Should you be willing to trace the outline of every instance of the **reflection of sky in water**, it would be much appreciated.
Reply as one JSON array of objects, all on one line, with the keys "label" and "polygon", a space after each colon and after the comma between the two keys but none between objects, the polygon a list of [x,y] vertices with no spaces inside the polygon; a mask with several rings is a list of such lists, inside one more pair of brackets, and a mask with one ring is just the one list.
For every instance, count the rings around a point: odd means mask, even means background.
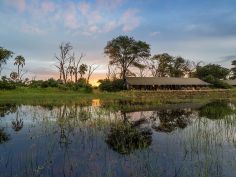
[{"label": "reflection of sky in water", "polygon": [[[235,117],[232,112],[224,118],[215,120],[208,119],[205,117],[199,118],[199,107],[185,107],[179,105],[170,109],[163,108],[161,109],[127,112],[122,111],[114,112],[95,106],[82,107],[74,106],[48,107],[34,106],[21,106],[13,112],[0,118],[0,127],[8,134],[10,139],[0,145],[0,176],[9,176],[17,174],[19,176],[121,176],[221,176],[236,176],[236,151],[235,142],[236,138]],[[23,119],[23,128],[17,132],[12,129],[12,121],[17,119]],[[201,109],[208,116],[214,109],[209,106]],[[131,144],[123,144],[127,141]],[[126,151],[126,154],[118,153]],[[108,142],[107,138],[112,138]],[[150,132],[151,140],[148,133]]]}]

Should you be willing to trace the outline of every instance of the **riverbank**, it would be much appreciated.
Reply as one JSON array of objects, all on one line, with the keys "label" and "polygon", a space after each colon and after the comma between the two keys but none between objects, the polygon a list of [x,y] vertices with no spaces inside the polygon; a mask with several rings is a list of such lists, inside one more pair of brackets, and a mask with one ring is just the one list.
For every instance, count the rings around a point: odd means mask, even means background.
[{"label": "riverbank", "polygon": [[55,105],[68,104],[90,104],[93,99],[99,99],[103,102],[107,103],[117,101],[128,101],[134,104],[136,103],[151,104],[163,104],[186,103],[197,103],[208,102],[212,100],[221,99],[236,99],[236,89],[228,90],[218,90],[196,91],[158,91],[154,92],[148,91],[127,91],[110,93],[108,92],[101,92],[97,90],[94,90],[93,93],[84,93],[73,91],[65,91],[55,88],[38,89],[30,88],[19,88],[15,90],[4,90],[0,91],[0,104],[19,104],[42,105],[46,105],[51,104]]}]

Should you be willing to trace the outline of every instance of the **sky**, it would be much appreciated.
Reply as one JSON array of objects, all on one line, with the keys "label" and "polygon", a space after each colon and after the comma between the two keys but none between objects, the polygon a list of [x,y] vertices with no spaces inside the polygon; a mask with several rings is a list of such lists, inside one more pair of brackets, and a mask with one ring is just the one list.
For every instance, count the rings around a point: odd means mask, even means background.
[{"label": "sky", "polygon": [[[120,35],[127,35],[137,40],[142,40],[151,45],[151,51],[152,55],[166,52],[174,56],[181,56],[187,59],[195,61],[202,61],[205,63],[214,63],[229,67],[231,60],[236,59],[236,0],[119,0],[0,0],[0,46],[13,51],[17,55],[23,55],[26,59],[26,64],[25,69],[29,78],[44,79],[52,77],[58,77],[55,55],[59,52],[58,47],[61,42],[70,42],[74,48],[75,55],[79,56],[82,53],[86,54],[82,62],[99,66],[92,79],[95,84],[97,79],[104,78],[107,70],[108,59],[104,54],[104,48],[107,42]],[[16,70],[12,58],[4,68],[3,74],[9,75],[9,73]]]}]

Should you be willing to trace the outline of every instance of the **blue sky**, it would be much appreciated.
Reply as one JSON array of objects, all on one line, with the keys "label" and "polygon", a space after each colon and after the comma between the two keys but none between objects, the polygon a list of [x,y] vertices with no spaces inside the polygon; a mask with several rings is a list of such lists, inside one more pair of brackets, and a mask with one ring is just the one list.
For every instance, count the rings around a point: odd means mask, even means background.
[{"label": "blue sky", "polygon": [[[71,42],[77,55],[82,52],[87,54],[83,61],[86,63],[99,65],[94,78],[104,77],[108,60],[103,53],[103,49],[107,41],[119,35],[128,35],[133,37],[138,40],[143,40],[151,45],[152,54],[167,52],[172,55],[179,55],[195,61],[203,61],[206,63],[217,63],[226,66],[230,66],[230,61],[236,58],[236,0],[200,0],[196,1],[190,0],[0,0],[0,46],[7,48],[15,52],[16,55],[20,54],[26,57],[26,69],[31,77],[35,75],[37,79],[43,79],[53,76],[57,77],[57,72],[54,66],[56,61],[54,56],[58,51],[58,45],[62,42]],[[4,68],[3,73],[7,74],[16,69],[11,62]]]}]

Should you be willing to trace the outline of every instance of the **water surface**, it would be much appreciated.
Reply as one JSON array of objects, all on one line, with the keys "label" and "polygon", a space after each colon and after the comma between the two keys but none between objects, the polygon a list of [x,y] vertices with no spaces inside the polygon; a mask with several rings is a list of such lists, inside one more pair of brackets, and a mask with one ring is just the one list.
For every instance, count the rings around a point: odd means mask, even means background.
[{"label": "water surface", "polygon": [[108,109],[106,105],[100,105],[99,100],[94,100],[92,106],[69,105],[55,106],[34,106],[0,105],[0,176],[5,177],[17,176],[21,177],[30,176],[53,176],[58,177],[62,176],[105,177],[123,177],[127,176],[142,177],[148,176],[173,177],[183,176],[201,177],[203,176],[220,177],[224,176],[231,177],[236,177],[236,125],[235,108],[234,104],[222,101],[218,102],[213,102],[205,105],[187,104],[171,105],[159,107],[137,107],[133,106],[133,109],[123,109],[127,103],[123,103],[119,110]]}]

